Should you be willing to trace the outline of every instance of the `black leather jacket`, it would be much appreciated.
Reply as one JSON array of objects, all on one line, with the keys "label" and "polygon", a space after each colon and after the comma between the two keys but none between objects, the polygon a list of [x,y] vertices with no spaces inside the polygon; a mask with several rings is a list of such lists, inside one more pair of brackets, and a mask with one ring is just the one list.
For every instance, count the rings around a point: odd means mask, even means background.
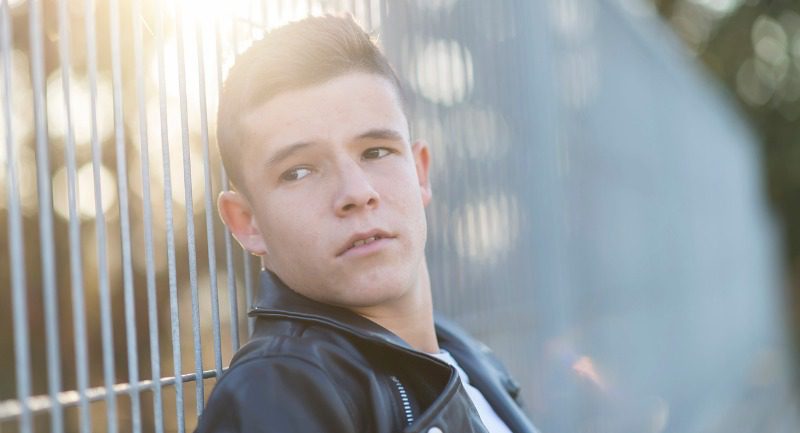
[{"label": "black leather jacket", "polygon": [[[197,432],[367,432],[374,433],[407,432],[450,432],[465,433],[486,431],[454,368],[435,358],[414,350],[398,337],[375,323],[347,310],[313,301],[289,289],[271,273],[262,272],[260,291],[250,315],[256,317],[254,332],[251,339],[235,356],[229,369],[218,382],[199,421]],[[500,417],[513,432],[537,432],[515,401],[520,388],[482,344],[474,341],[452,324],[437,318],[436,330],[440,346],[451,353],[468,375],[472,384],[481,391]]]}]

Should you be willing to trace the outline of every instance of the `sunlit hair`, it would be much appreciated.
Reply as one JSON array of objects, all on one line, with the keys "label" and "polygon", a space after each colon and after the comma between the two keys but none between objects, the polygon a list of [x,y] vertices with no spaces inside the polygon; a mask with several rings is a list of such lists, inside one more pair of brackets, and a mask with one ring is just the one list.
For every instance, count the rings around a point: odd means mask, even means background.
[{"label": "sunlit hair", "polygon": [[347,73],[357,71],[377,74],[386,78],[396,86],[400,100],[404,100],[402,88],[396,74],[374,41],[350,16],[342,17],[327,15],[320,17],[311,17],[285,25],[270,32],[262,39],[256,42],[237,58],[225,81],[220,97],[217,126],[217,135],[220,154],[227,173],[232,183],[242,190],[240,163],[245,136],[240,120],[246,114],[280,93],[322,83]]}]

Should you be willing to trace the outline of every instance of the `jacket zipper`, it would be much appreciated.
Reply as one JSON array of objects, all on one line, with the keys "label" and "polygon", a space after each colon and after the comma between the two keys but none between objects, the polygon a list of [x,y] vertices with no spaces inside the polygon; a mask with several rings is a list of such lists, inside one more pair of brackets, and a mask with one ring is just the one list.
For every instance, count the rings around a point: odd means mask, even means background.
[{"label": "jacket zipper", "polygon": [[395,385],[401,398],[403,409],[405,415],[406,421],[409,426],[413,423],[414,417],[410,402],[406,391],[404,386],[396,376],[391,376],[391,379]]}]

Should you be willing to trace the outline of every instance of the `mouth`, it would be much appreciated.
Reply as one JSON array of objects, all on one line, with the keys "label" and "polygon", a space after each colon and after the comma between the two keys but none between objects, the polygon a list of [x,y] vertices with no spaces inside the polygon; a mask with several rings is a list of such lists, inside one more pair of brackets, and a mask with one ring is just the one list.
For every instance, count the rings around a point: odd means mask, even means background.
[{"label": "mouth", "polygon": [[365,246],[384,239],[391,239],[395,237],[384,231],[375,229],[368,232],[357,233],[350,237],[343,247],[337,254],[337,258],[354,249]]}]

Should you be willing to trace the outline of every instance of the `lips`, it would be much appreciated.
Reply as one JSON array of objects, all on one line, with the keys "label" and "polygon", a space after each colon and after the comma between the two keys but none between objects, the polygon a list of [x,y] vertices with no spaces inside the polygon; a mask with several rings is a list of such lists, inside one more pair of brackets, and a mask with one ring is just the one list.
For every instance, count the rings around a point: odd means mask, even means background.
[{"label": "lips", "polygon": [[353,248],[369,244],[377,240],[396,237],[380,229],[374,229],[369,231],[356,233],[349,238],[337,254],[337,257],[342,255]]}]

